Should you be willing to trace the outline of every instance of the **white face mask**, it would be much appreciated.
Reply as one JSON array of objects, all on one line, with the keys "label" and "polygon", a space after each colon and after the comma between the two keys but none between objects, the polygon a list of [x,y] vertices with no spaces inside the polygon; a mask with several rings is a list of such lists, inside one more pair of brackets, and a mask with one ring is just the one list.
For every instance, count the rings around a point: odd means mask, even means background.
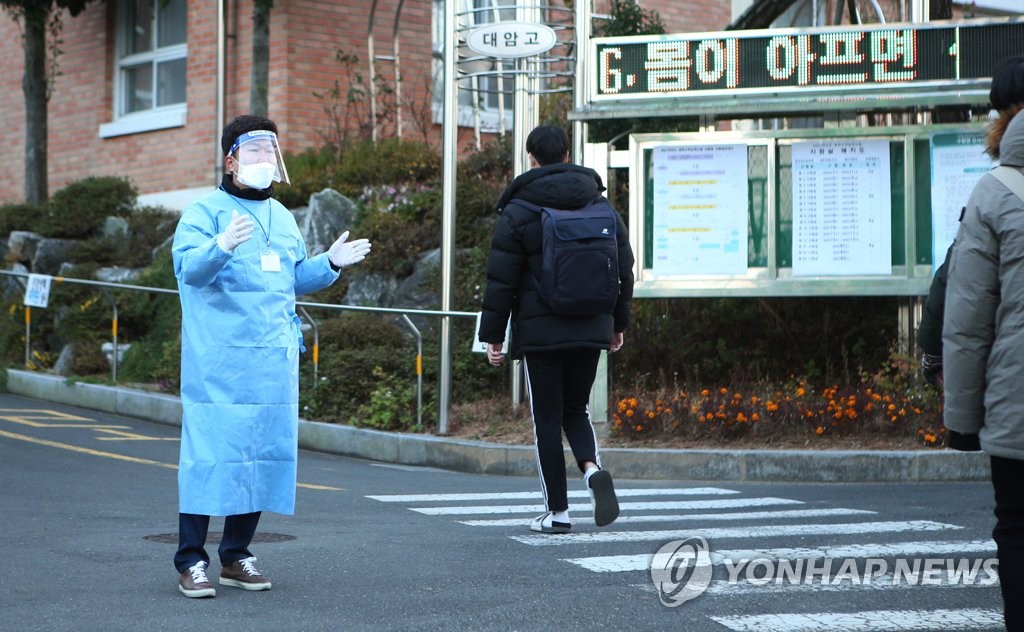
[{"label": "white face mask", "polygon": [[239,164],[237,174],[237,179],[243,184],[249,187],[262,190],[268,188],[272,183],[277,170],[276,165],[268,163],[258,163],[254,164]]}]

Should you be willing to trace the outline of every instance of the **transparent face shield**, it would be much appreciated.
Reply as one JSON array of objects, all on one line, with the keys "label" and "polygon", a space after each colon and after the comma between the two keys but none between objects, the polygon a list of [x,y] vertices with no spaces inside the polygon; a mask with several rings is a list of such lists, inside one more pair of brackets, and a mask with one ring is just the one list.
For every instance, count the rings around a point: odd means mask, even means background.
[{"label": "transparent face shield", "polygon": [[290,184],[290,182],[278,141],[275,133],[267,130],[255,130],[240,135],[234,142],[230,149],[228,154],[235,156],[239,165],[275,164],[274,181]]}]

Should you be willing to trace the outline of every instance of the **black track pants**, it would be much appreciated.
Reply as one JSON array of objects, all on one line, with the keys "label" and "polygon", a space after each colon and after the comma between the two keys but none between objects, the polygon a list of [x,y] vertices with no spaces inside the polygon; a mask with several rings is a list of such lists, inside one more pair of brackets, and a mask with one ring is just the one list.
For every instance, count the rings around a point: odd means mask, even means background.
[{"label": "black track pants", "polygon": [[991,456],[991,477],[995,493],[995,513],[997,521],[993,534],[997,549],[999,575],[1004,604],[1004,618],[1008,632],[1024,632],[1024,603],[1020,600],[1024,594],[1024,492],[1021,487],[1021,482],[1024,478],[1024,460]]},{"label": "black track pants", "polygon": [[588,409],[589,398],[601,350],[585,348],[523,354],[535,432],[538,460],[546,506],[548,511],[563,511],[568,509],[565,463],[562,440],[563,429],[581,472],[583,462],[592,461],[599,464],[596,440]]}]

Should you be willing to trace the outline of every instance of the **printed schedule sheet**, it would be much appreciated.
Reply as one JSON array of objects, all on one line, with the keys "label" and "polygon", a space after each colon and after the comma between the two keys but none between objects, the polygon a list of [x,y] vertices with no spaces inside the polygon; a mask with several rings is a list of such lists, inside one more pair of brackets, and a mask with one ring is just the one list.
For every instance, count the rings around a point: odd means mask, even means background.
[{"label": "printed schedule sheet", "polygon": [[747,269],[748,198],[747,189],[747,147],[744,143],[723,145],[659,146],[653,150],[653,270],[657,276],[688,275],[743,275]]},{"label": "printed schedule sheet", "polygon": [[889,140],[832,140],[816,142],[796,142],[792,146],[793,254],[792,272],[795,276],[891,275],[891,200]]}]

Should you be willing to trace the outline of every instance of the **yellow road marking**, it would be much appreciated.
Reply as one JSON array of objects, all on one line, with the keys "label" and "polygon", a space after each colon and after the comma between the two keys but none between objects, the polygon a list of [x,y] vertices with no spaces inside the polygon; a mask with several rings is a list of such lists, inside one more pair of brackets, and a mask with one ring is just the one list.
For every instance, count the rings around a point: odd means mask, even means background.
[{"label": "yellow road marking", "polygon": [[135,463],[151,465],[173,469],[177,469],[177,465],[146,459],[91,449],[79,446],[42,439],[0,430],[0,436],[18,440],[90,455],[110,458]]},{"label": "yellow road marking", "polygon": [[41,409],[32,410],[16,409],[4,409],[0,408],[0,413],[17,413],[17,417],[35,417],[35,414],[43,415],[43,418],[56,418],[70,421],[74,420],[85,421],[91,421],[91,419],[78,416],[53,410]]},{"label": "yellow road marking", "polygon": [[[13,439],[90,455],[110,458],[134,463],[152,465],[177,470],[178,466],[173,464],[97,450],[23,435],[0,430],[0,437],[5,437]],[[297,483],[297,487],[315,490],[332,491],[344,491],[344,488],[302,483]]]},{"label": "yellow road marking", "polygon": [[149,436],[118,430],[113,427],[95,427],[96,431],[114,435],[109,437],[95,437],[101,441],[119,441],[123,440],[138,441],[179,441],[179,437],[157,437]]}]

